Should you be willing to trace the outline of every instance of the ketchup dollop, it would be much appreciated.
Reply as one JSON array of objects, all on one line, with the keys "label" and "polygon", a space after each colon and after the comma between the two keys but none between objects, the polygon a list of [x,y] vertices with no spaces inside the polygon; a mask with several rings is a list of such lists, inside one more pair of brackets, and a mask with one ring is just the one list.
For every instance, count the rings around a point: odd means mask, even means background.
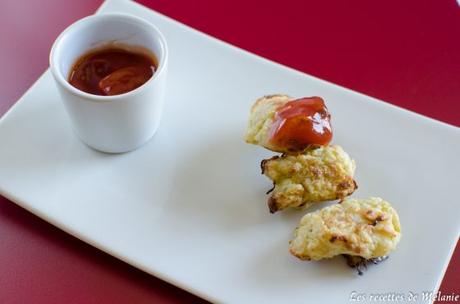
[{"label": "ketchup dollop", "polygon": [[301,151],[312,145],[326,145],[332,140],[332,130],[330,122],[330,114],[322,98],[318,97],[306,97],[290,101],[278,108],[271,131],[271,137],[270,142],[274,145],[280,147],[284,150],[293,151]]}]

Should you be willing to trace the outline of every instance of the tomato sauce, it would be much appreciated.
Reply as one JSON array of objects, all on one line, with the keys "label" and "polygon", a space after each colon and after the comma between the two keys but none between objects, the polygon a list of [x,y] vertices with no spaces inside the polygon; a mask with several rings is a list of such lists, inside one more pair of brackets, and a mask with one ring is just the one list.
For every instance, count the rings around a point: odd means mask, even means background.
[{"label": "tomato sauce", "polygon": [[71,85],[80,90],[91,94],[100,95],[116,95],[125,93],[133,90],[139,87],[149,80],[153,75],[157,68],[156,60],[153,55],[149,56],[145,54],[126,50],[121,48],[111,47],[92,51],[79,58],[72,68],[68,80]]},{"label": "tomato sauce", "polygon": [[280,107],[277,111],[271,131],[271,142],[275,145],[285,147],[290,151],[301,151],[312,145],[326,145],[332,140],[332,130],[330,122],[330,114],[322,98],[318,97],[307,97],[290,101]]}]

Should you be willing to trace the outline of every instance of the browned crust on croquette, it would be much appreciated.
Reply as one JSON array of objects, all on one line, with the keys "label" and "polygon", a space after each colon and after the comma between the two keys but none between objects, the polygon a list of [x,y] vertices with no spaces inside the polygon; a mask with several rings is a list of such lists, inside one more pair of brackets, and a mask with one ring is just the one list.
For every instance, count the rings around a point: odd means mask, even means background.
[{"label": "browned crust on croquette", "polygon": [[270,196],[268,199],[268,205],[270,213],[272,213],[272,214],[278,211],[278,205],[275,198],[272,197],[274,196]]},{"label": "browned crust on croquette", "polygon": [[277,155],[274,156],[268,159],[264,159],[262,160],[260,165],[261,169],[261,174],[264,174],[265,172],[266,166],[269,161],[278,159],[279,158],[281,157]]}]

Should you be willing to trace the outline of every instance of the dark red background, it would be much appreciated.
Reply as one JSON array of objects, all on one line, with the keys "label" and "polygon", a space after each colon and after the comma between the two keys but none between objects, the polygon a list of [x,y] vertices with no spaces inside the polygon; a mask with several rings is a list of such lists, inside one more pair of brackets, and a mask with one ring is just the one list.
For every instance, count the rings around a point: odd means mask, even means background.
[{"label": "dark red background", "polygon": [[[342,1],[250,1],[244,0],[222,1],[198,0],[194,1],[142,0],[143,4],[202,31],[255,53],[305,72],[456,126],[460,126],[460,6],[453,0],[370,1],[366,0]],[[0,303],[195,303],[201,300],[107,255],[66,234],[0,197]],[[93,13],[100,4],[100,0],[65,1],[57,0],[23,1],[1,0],[0,5],[0,115],[6,112],[48,66],[48,52],[56,36],[73,21]],[[458,244],[441,287],[444,293],[460,292],[460,247]]]}]

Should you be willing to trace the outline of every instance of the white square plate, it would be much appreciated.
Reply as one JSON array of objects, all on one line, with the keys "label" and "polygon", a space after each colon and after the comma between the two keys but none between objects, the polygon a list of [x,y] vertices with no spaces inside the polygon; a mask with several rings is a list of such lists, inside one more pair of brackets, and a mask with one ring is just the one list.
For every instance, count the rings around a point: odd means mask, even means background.
[{"label": "white square plate", "polygon": [[[98,13],[123,12],[139,16],[155,24],[166,36],[170,49],[170,70],[163,121],[159,131],[147,145],[134,152],[118,155],[107,155],[92,150],[80,142],[73,133],[49,72],[45,73],[0,121],[0,193],[30,211],[71,234],[145,271],[212,301],[240,303],[264,303],[347,302],[352,291],[372,293],[433,291],[437,289],[458,238],[460,223],[458,200],[460,161],[460,130],[318,79],[255,56],[205,35],[139,5],[125,0],[113,0],[104,4]],[[359,276],[339,258],[318,262],[303,262],[289,255],[288,242],[296,225],[304,212],[290,211],[269,215],[265,192],[272,184],[260,174],[259,161],[274,154],[243,142],[249,108],[257,97],[277,91],[296,96],[318,95],[324,97],[332,114],[335,131],[334,142],[343,146],[356,161],[358,189],[354,197],[383,196],[399,211],[403,232],[401,243],[390,259]]]}]

